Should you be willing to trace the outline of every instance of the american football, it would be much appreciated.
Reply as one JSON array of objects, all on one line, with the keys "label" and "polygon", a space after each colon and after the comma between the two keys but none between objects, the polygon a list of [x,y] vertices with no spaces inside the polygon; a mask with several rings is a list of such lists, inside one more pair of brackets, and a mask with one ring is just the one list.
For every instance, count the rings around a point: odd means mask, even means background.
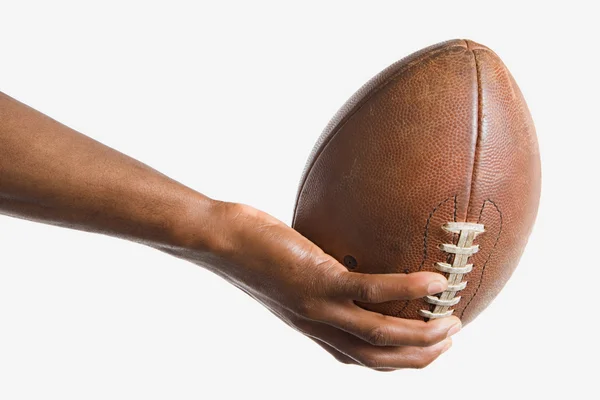
[{"label": "american football", "polygon": [[456,314],[467,325],[498,295],[518,264],[536,217],[540,192],[540,160],[534,125],[521,91],[501,59],[489,48],[469,40],[451,40],[421,50],[395,63],[374,77],[354,94],[332,119],[317,142],[305,168],[299,187],[292,226],[352,271],[377,274],[431,271],[444,274],[450,283],[446,291],[417,300],[360,305],[371,310],[396,317],[427,320]]}]

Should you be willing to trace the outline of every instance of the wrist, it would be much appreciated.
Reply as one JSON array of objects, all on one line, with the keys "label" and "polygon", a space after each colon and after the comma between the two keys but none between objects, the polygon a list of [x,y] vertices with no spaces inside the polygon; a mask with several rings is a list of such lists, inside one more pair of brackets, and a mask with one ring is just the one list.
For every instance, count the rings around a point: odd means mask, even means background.
[{"label": "wrist", "polygon": [[232,227],[231,221],[236,219],[235,215],[241,207],[237,204],[212,199],[194,191],[191,195],[186,195],[183,203],[172,218],[173,222],[169,242],[165,244],[167,248],[181,252],[192,251],[198,254],[224,255],[233,245],[233,235],[230,231]]},{"label": "wrist", "polygon": [[194,192],[196,194],[188,198],[174,225],[173,244],[167,251],[172,254],[181,255],[186,258],[192,255],[195,261],[211,269],[226,260],[233,261],[248,245],[249,238],[259,225],[272,224],[284,224],[271,216],[245,204],[215,200]]}]

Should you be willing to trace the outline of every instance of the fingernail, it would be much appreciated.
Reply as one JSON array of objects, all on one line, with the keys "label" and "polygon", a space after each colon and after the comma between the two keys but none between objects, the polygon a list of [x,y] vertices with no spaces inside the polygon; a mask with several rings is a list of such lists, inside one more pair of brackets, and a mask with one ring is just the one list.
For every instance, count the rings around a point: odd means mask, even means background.
[{"label": "fingernail", "polygon": [[455,334],[460,330],[462,326],[460,322],[451,326],[447,333],[447,337],[450,337]]},{"label": "fingernail", "polygon": [[444,285],[439,281],[432,281],[428,286],[428,292],[430,295],[437,294],[443,291],[444,289]]},{"label": "fingernail", "polygon": [[450,339],[446,339],[445,342],[444,346],[441,351],[440,354],[442,354],[448,350],[452,345],[452,341]]}]

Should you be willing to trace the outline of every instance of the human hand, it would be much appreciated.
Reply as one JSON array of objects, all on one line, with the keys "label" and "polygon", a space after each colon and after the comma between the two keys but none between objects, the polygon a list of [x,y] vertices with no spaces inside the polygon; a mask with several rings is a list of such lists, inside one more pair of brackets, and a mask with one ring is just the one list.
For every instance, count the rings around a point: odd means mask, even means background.
[{"label": "human hand", "polygon": [[[447,280],[440,274],[428,272],[376,275],[351,272],[303,236],[274,217],[248,206],[234,203],[214,202],[209,213],[213,218],[208,223],[205,216],[196,220],[193,211],[186,216],[187,226],[183,248],[169,252],[210,269],[247,293],[289,325],[312,339],[342,363],[362,365],[377,370],[425,367],[451,346],[450,336],[461,328],[459,318],[451,317],[427,322],[403,319],[383,315],[360,308],[354,302],[375,303],[396,300],[410,300],[441,292],[447,287]],[[201,228],[210,232],[210,240],[201,243],[196,233]]]}]

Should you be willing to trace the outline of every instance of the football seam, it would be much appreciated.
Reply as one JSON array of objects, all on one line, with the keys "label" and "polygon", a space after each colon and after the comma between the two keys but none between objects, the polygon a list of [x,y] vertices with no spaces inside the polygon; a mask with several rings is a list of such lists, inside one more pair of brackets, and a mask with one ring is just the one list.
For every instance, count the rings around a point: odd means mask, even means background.
[{"label": "football seam", "polygon": [[467,49],[472,53],[475,65],[477,89],[477,131],[473,159],[473,165],[470,180],[469,191],[467,195],[467,208],[465,218],[465,222],[472,208],[471,200],[471,196],[474,190],[476,173],[476,170],[478,166],[479,159],[480,143],[482,139],[482,125],[483,113],[482,96],[481,73],[479,64],[475,50],[471,49],[466,40],[467,45]]},{"label": "football seam", "polygon": [[[464,220],[466,221],[473,207],[472,200],[472,196],[476,182],[476,178],[478,170],[482,137],[483,122],[483,89],[481,81],[481,67],[476,53],[481,49],[472,49],[467,40],[465,40],[468,49],[473,55],[475,65],[477,84],[477,135],[474,152],[470,186],[467,198],[467,211]],[[489,199],[485,199],[483,203],[478,220],[480,220],[487,201],[491,202],[498,211],[500,215],[500,229],[497,237],[488,257],[484,263],[478,285],[473,295],[469,300],[461,313],[461,320],[468,307],[477,295],[480,288],[483,283],[485,269],[494,251],[499,239],[502,228],[502,214],[496,203]],[[482,48],[481,51],[487,51]]]},{"label": "football seam", "polygon": [[[457,199],[458,195],[455,195],[447,198],[442,201],[436,205],[430,213],[426,221],[425,228],[423,236],[423,245],[422,260],[417,271],[421,271],[424,265],[428,255],[427,246],[430,223],[433,216],[437,210],[450,200],[454,198],[454,212],[453,210],[454,219],[456,222],[457,203]],[[411,302],[411,300],[406,300],[403,306],[397,311],[396,315],[400,315],[408,306]]]},{"label": "football seam", "polygon": [[483,265],[478,285],[473,295],[469,300],[463,309],[461,313],[460,319],[462,319],[467,309],[478,293],[479,290],[482,285],[484,278],[485,271],[489,261],[494,253],[498,243],[500,236],[502,232],[503,224],[503,216],[502,212],[498,206],[492,199],[487,199],[483,202],[478,219],[478,223],[480,223],[486,203],[489,202],[495,207],[498,212],[500,219],[500,223],[499,230],[494,243],[491,250]]},{"label": "football seam", "polygon": [[430,213],[426,221],[425,230],[423,238],[423,253],[422,260],[418,269],[418,271],[421,271],[423,267],[428,254],[427,249],[427,245],[430,220],[438,209],[440,207],[453,198],[455,199],[454,206],[454,210],[456,213],[456,203],[457,195],[452,196],[454,197],[449,197],[438,204],[434,208]]}]

